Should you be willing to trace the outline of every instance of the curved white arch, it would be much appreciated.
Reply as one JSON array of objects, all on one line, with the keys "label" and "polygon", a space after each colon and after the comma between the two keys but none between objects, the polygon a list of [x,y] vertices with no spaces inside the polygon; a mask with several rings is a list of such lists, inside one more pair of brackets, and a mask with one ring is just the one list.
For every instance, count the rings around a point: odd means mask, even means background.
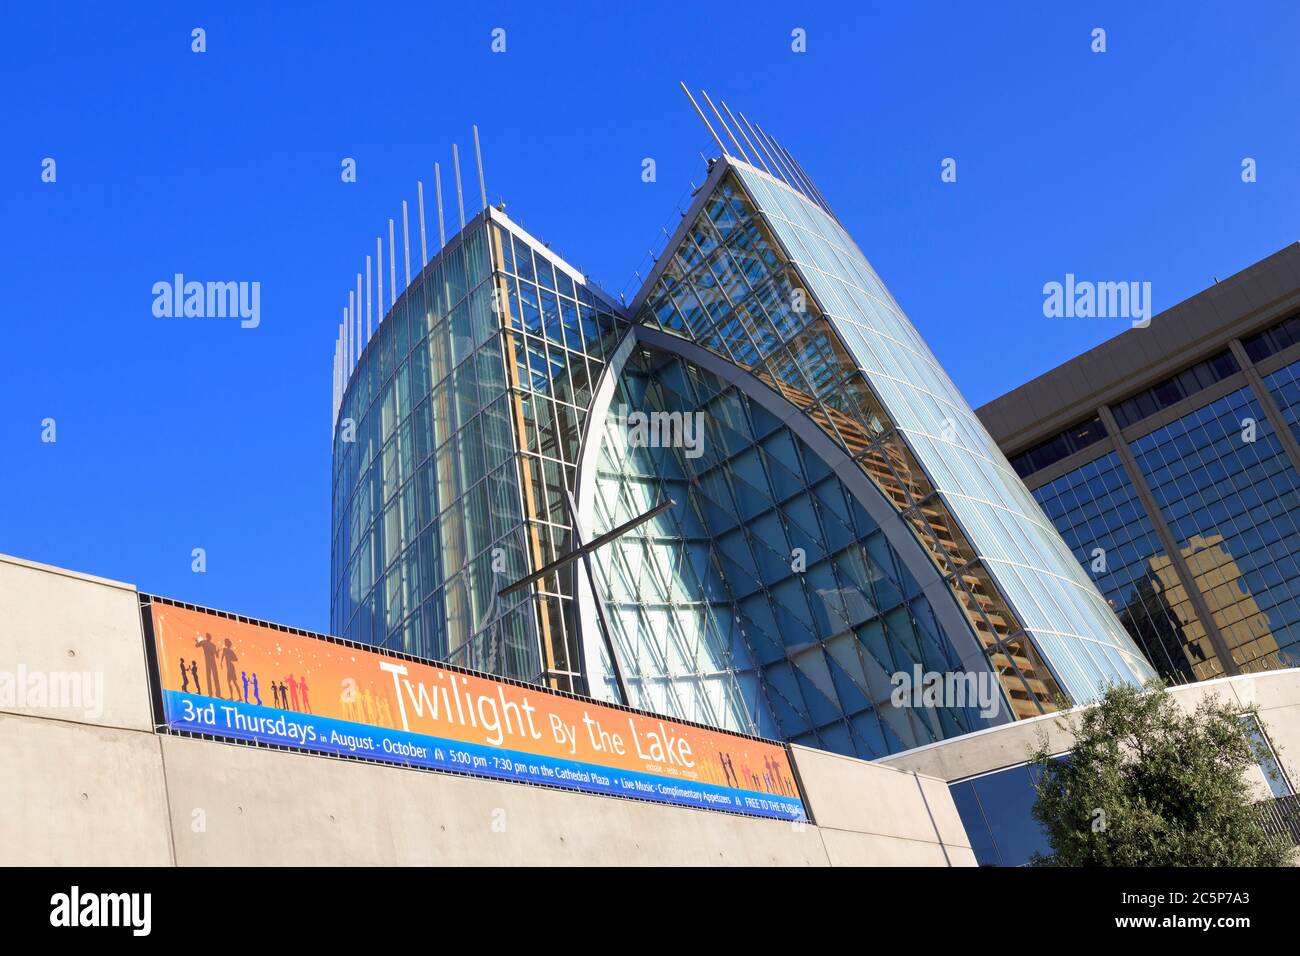
[{"label": "curved white arch", "polygon": [[[629,328],[613,352],[594,392],[580,447],[575,498],[583,537],[590,540],[595,504],[598,462],[606,433],[605,425],[618,381],[636,345],[643,344],[684,359],[733,386],[780,421],[828,466],[881,530],[885,538],[921,588],[965,670],[988,672],[996,687],[1001,686],[959,603],[912,529],[848,453],[798,407],[750,373],[697,344],[640,323]],[[579,561],[575,563],[575,595],[585,662],[600,664],[602,643],[592,588]],[[988,722],[996,725],[1015,720],[1001,692],[996,698],[998,711]],[[598,691],[588,672],[588,693]]]}]

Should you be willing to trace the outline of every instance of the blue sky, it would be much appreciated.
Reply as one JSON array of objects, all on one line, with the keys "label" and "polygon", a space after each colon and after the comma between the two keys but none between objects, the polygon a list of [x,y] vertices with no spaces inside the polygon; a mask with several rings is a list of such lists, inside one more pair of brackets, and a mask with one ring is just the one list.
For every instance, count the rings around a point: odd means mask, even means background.
[{"label": "blue sky", "polygon": [[[702,168],[711,141],[677,87],[680,79],[742,108],[797,156],[975,407],[1123,330],[1119,319],[1044,319],[1042,284],[1065,277],[1151,282],[1157,312],[1298,239],[1300,126],[1296,121],[1300,11],[1294,4],[813,4],[738,4],[702,20],[698,4],[273,5],[269,4],[14,5],[0,12],[3,148],[0,152],[0,289],[7,312],[0,382],[0,552],[133,582],[148,591],[313,629],[327,629],[330,367],[334,330],[350,284],[379,232],[458,141],[468,174],[472,123],[480,125],[490,198],[611,291],[623,291]],[[234,321],[154,318],[151,287],[178,271],[193,279],[261,282],[261,326],[242,331]],[[358,183],[340,182],[342,158],[357,159]],[[957,159],[957,183],[940,183],[940,162]],[[192,28],[207,30],[207,53],[190,52]],[[1242,158],[1257,160],[1258,182],[1241,183]],[[1090,52],[1092,28],[1107,30],[1107,52]],[[657,160],[657,183],[641,181],[642,158]],[[791,52],[792,29],[807,30],[807,53]],[[506,53],[490,52],[493,28],[506,29]],[[57,182],[41,182],[43,158],[56,159]],[[207,572],[190,570],[194,547],[206,549]],[[40,441],[44,418],[56,420],[57,442]]]}]

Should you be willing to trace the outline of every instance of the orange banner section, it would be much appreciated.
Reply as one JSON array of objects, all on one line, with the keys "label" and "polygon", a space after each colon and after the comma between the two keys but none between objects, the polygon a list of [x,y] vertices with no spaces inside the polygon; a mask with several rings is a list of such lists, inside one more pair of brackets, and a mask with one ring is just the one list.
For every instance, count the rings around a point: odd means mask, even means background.
[{"label": "orange banner section", "polygon": [[[168,722],[172,726],[352,754],[399,761],[411,746],[422,752],[442,744],[465,744],[468,750],[429,750],[428,759],[411,762],[564,786],[584,773],[568,765],[626,772],[617,791],[633,797],[656,792],[679,793],[679,788],[662,786],[650,777],[699,785],[691,800],[646,796],[668,802],[696,802],[702,792],[708,806],[803,820],[804,810],[786,750],[782,746],[524,686],[218,616],[212,613],[154,602],[152,620]],[[616,792],[608,777],[596,773],[602,787],[575,787]],[[375,737],[357,738],[367,727],[382,731]],[[713,791],[735,791],[725,802]],[[498,752],[521,759],[498,760]]]}]

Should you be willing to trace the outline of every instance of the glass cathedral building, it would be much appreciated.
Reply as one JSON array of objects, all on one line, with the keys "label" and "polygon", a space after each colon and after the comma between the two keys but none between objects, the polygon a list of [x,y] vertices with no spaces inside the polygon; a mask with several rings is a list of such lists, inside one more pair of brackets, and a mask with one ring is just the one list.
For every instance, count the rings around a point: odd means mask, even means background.
[{"label": "glass cathedral building", "polygon": [[[1093,699],[1111,682],[1142,682],[1154,673],[1135,642],[815,187],[784,149],[745,138],[751,149],[722,150],[630,306],[614,301],[496,208],[483,208],[397,295],[338,390],[334,431],[331,625],[339,636],[618,702],[611,646],[632,707],[870,759]],[[594,552],[590,580],[580,560],[505,598],[500,591],[569,552],[576,535],[587,542],[666,502],[672,507]],[[969,691],[924,708],[894,693],[901,675],[961,675]]]}]

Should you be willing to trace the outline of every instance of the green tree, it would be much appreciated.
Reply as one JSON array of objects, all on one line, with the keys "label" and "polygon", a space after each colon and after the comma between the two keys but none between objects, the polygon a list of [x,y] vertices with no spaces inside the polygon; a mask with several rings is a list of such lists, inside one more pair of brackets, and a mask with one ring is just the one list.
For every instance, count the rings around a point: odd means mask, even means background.
[{"label": "green tree", "polygon": [[1258,751],[1242,720],[1252,710],[1242,710],[1209,695],[1193,712],[1183,711],[1158,681],[1144,690],[1127,685],[1115,686],[1071,725],[1076,746],[1066,758],[1053,758],[1042,733],[1030,758],[1041,773],[1033,816],[1045,827],[1053,853],[1034,858],[1033,865],[1169,867],[1182,866],[1283,866],[1292,863],[1293,847],[1264,833],[1245,771],[1269,755]]}]

